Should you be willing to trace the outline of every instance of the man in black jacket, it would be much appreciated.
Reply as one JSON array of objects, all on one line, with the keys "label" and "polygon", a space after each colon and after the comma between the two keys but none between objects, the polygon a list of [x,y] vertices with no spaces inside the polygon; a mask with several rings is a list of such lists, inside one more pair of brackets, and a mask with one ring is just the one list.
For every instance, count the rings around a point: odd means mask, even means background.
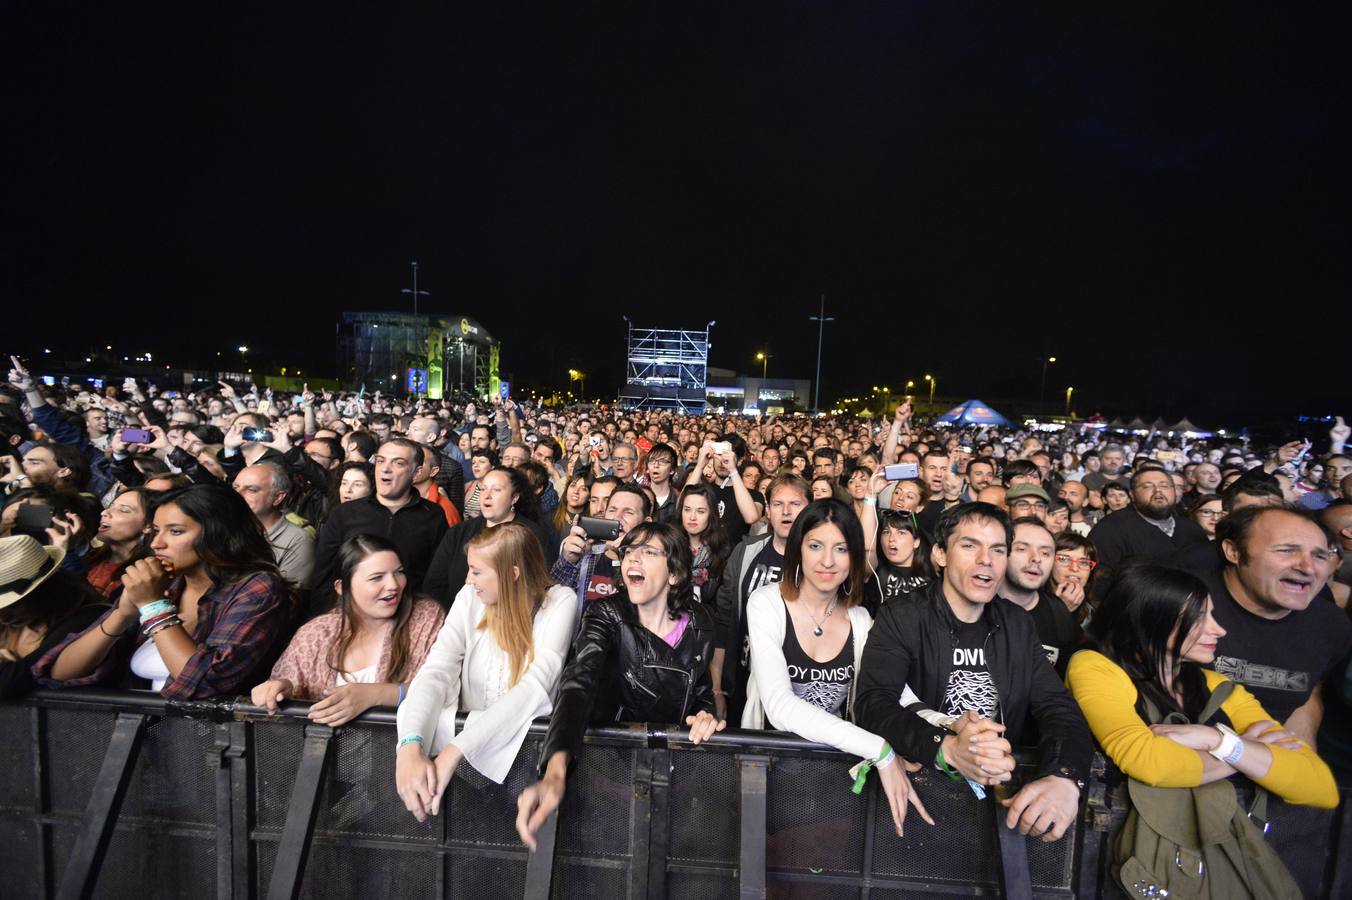
[{"label": "man in black jacket", "polygon": [[312,612],[317,613],[332,608],[334,599],[333,584],[338,575],[339,551],[346,539],[359,534],[373,534],[386,537],[399,548],[407,577],[407,590],[411,593],[419,591],[432,558],[448,527],[441,507],[421,497],[413,486],[413,476],[421,457],[421,445],[404,438],[393,438],[380,445],[374,458],[376,481],[374,494],[340,505],[333,510],[319,533],[314,573],[310,586],[312,590]]},{"label": "man in black jacket", "polygon": [[1061,838],[1078,813],[1079,793],[1091,763],[1092,741],[1083,715],[1046,660],[1032,618],[997,595],[1008,561],[1012,530],[1007,516],[991,504],[973,502],[947,509],[938,520],[932,558],[943,577],[910,602],[884,605],[869,636],[861,662],[855,709],[858,725],[885,738],[899,756],[984,786],[1008,781],[1015,766],[1012,747],[1018,745],[1030,714],[1037,722],[1041,754],[1039,776],[1006,801],[1008,826],[1050,841]]},{"label": "man in black jacket", "polygon": [[1188,517],[1175,514],[1177,492],[1171,475],[1160,466],[1146,465],[1136,470],[1131,477],[1132,507],[1105,517],[1090,531],[1089,538],[1096,550],[1098,567],[1095,583],[1105,590],[1111,583],[1115,572],[1132,563],[1153,563],[1166,565],[1179,553],[1198,543],[1205,544],[1209,541],[1203,529]]}]

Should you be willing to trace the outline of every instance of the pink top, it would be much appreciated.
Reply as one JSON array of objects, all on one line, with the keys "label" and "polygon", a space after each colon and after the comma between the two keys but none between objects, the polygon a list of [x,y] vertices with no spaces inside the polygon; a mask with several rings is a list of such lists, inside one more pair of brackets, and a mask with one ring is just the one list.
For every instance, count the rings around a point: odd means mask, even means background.
[{"label": "pink top", "polygon": [[[321,699],[337,685],[338,673],[328,665],[329,648],[336,642],[341,622],[339,611],[333,610],[313,619],[301,626],[272,670],[271,679],[287,679],[294,687],[296,699]],[[408,624],[409,646],[409,663],[404,678],[404,683],[410,682],[421,667],[441,628],[445,615],[439,604],[429,598],[416,600]],[[373,683],[383,683],[389,680],[389,666],[393,644],[391,631],[383,643]]]},{"label": "pink top", "polygon": [[690,620],[690,615],[683,612],[677,621],[676,625],[667,635],[662,638],[668,645],[674,648],[677,646],[686,630]]}]

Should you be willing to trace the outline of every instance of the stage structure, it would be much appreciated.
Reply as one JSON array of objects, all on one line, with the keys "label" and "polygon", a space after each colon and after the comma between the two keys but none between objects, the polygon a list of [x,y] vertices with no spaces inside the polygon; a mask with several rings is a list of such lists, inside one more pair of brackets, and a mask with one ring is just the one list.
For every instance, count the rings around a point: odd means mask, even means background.
[{"label": "stage structure", "polygon": [[621,394],[621,404],[628,409],[670,409],[684,413],[703,414],[706,406],[707,361],[709,348],[709,329],[716,323],[711,321],[701,330],[639,328],[625,318],[628,325],[628,349],[625,385]]},{"label": "stage structure", "polygon": [[353,389],[379,390],[390,395],[416,395],[436,399],[453,394],[466,393],[483,398],[495,396],[498,390],[500,345],[481,324],[469,317],[446,314],[416,314],[385,312],[344,312],[337,326],[338,367],[342,381]]}]

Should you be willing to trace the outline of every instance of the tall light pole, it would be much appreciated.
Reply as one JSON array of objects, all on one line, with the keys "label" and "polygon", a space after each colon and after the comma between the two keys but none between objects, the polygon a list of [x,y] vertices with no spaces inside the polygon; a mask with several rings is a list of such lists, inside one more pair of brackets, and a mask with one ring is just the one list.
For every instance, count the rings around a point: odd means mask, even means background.
[{"label": "tall light pole", "polygon": [[825,323],[835,321],[834,317],[828,317],[825,313],[825,297],[824,292],[821,296],[820,316],[810,316],[808,321],[816,321],[819,325],[819,331],[816,376],[816,380],[814,384],[814,412],[820,411],[820,391],[822,346],[824,327]]},{"label": "tall light pole", "polygon": [[581,371],[573,369],[568,369],[570,381],[576,380],[580,382],[580,392],[582,395],[582,400],[585,404],[585,373]]},{"label": "tall light pole", "polygon": [[763,363],[762,381],[765,381],[767,376],[768,362],[770,355],[762,351],[756,354],[756,359]]},{"label": "tall light pole", "polygon": [[937,383],[937,379],[929,374],[925,374],[923,380],[928,381],[930,386],[929,393],[929,412],[932,417],[934,413],[934,399]]},{"label": "tall light pole", "polygon": [[1066,393],[1065,414],[1069,418],[1071,409],[1072,395],[1075,389],[1072,385],[1066,388]]},{"label": "tall light pole", "polygon": [[1039,408],[1045,401],[1045,381],[1047,368],[1049,364],[1055,364],[1057,360],[1053,355],[1044,359],[1042,365],[1041,381],[1039,399]]},{"label": "tall light pole", "polygon": [[411,261],[413,285],[412,289],[401,289],[401,293],[406,294],[411,294],[413,298],[413,313],[416,317],[418,313],[418,296],[430,296],[430,292],[418,290],[417,285],[418,272],[419,266],[418,262]]}]

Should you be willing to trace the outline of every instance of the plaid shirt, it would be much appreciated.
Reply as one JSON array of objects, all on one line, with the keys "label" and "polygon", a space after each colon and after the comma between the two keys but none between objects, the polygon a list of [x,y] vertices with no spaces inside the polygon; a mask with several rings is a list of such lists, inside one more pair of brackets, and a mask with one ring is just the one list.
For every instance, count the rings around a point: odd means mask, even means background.
[{"label": "plaid shirt", "polygon": [[[199,599],[197,621],[192,637],[198,648],[177,676],[168,680],[161,692],[166,699],[189,700],[236,695],[267,677],[268,668],[282,648],[277,645],[285,630],[290,590],[278,576],[260,572],[233,583],[216,586]],[[39,684],[48,687],[75,687],[126,681],[129,654],[145,640],[136,629],[121,638],[99,666],[89,675],[60,682],[50,678],[51,670],[63,649],[82,635],[99,627],[114,610],[110,608],[90,629],[70,636],[44,654],[32,668]],[[176,602],[185,586],[181,577],[171,584],[166,597]]]}]

